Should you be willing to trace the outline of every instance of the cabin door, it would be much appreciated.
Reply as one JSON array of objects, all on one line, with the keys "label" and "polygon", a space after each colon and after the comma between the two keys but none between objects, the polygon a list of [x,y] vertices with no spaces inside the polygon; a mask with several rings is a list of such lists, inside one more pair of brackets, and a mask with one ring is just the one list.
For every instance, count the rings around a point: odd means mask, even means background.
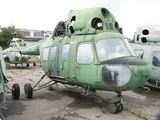
[{"label": "cabin door", "polygon": [[63,41],[63,37],[57,37],[56,40],[57,42],[54,41],[51,46],[50,48],[50,52],[48,60],[48,65],[51,75],[58,76],[59,76],[59,65],[58,67],[59,63],[59,59],[60,61],[59,57],[60,51],[61,42]]},{"label": "cabin door", "polygon": [[96,63],[96,59],[97,61],[94,48],[92,44],[93,43],[87,42],[83,43],[77,45],[76,54],[75,64],[76,78],[79,84],[82,85],[84,84],[89,86],[90,85],[95,85],[98,77],[97,76],[97,68],[98,70]]}]

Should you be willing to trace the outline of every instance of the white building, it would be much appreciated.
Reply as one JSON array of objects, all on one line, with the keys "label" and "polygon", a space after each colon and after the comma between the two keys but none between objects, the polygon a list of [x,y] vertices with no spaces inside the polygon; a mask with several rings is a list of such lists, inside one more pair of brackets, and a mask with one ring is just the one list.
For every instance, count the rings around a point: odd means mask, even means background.
[{"label": "white building", "polygon": [[[24,39],[27,45],[29,45],[33,43],[43,39],[46,38],[45,33],[42,32],[42,30],[34,30],[24,29],[20,29],[22,32],[24,36],[25,34],[25,39]],[[52,33],[52,31],[49,31],[49,33]]]}]

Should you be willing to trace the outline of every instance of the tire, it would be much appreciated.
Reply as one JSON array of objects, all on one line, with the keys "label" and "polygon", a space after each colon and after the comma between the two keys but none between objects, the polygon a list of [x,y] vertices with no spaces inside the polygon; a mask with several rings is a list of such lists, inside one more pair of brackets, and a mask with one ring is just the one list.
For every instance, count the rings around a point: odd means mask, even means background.
[{"label": "tire", "polygon": [[26,63],[26,67],[29,67],[29,63]]},{"label": "tire", "polygon": [[36,66],[36,64],[37,63],[33,62],[33,66]]},{"label": "tire", "polygon": [[118,112],[121,112],[123,109],[123,104],[121,102],[118,107]]},{"label": "tire", "polygon": [[24,87],[24,91],[26,99],[27,98],[32,98],[33,94],[32,87],[30,83],[26,83]]},{"label": "tire", "polygon": [[14,83],[12,87],[12,98],[15,99],[19,99],[20,93],[20,88],[18,84],[16,83]]},{"label": "tire", "polygon": [[115,114],[118,112],[118,107],[116,103],[110,103],[109,105],[109,109],[110,113]]}]

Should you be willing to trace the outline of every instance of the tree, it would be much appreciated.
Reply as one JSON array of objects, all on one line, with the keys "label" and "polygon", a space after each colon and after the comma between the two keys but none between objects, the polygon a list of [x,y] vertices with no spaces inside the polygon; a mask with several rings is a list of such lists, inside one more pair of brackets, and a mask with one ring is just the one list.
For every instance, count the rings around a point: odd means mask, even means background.
[{"label": "tree", "polygon": [[16,37],[24,39],[24,35],[22,35],[22,30],[21,32],[18,28],[17,30],[14,25],[11,25],[7,27],[0,27],[0,46],[4,49],[8,48],[10,43],[10,42],[14,36],[11,34],[16,32],[20,35],[16,36]]}]

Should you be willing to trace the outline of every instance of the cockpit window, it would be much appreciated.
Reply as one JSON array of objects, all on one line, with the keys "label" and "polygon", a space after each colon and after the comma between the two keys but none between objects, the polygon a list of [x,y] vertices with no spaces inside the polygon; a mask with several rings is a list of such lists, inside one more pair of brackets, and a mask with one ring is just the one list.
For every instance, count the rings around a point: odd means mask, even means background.
[{"label": "cockpit window", "polygon": [[120,38],[109,38],[107,39],[99,40],[96,44],[96,46],[98,54],[100,60],[102,61],[118,57],[129,56],[130,56],[130,55],[123,42]]},{"label": "cockpit window", "polygon": [[136,55],[132,48],[127,39],[124,39],[124,41],[132,55],[135,56],[136,56]]}]

